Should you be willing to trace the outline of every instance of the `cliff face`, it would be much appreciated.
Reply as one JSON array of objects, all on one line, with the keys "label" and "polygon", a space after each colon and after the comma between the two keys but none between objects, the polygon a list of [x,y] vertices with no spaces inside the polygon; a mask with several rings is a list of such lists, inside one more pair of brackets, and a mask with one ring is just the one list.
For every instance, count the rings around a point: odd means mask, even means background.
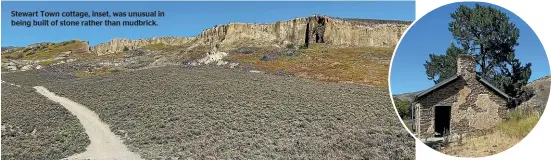
[{"label": "cliff face", "polygon": [[325,30],[324,37],[325,43],[336,45],[357,46],[368,46],[387,47],[391,47],[395,46],[398,42],[403,33],[409,25],[405,24],[394,24],[390,23],[386,24],[360,25],[356,24],[343,20],[328,20],[325,26]]},{"label": "cliff face", "polygon": [[109,42],[92,47],[91,50],[98,55],[108,54],[123,51],[126,46],[129,49],[139,48],[147,45],[159,43],[170,45],[180,45],[192,43],[199,43],[207,45],[218,45],[222,48],[239,45],[285,45],[289,44],[300,45],[307,45],[310,43],[325,43],[333,45],[354,46],[366,46],[389,47],[395,46],[409,23],[387,22],[353,22],[347,20],[315,15],[307,18],[301,18],[285,21],[280,21],[269,24],[233,23],[225,25],[221,25],[205,30],[199,35],[195,37],[160,37],[149,39],[132,40],[126,39],[115,39]]},{"label": "cliff face", "polygon": [[106,43],[99,44],[89,49],[97,55],[101,55],[110,54],[123,51],[125,47],[129,49],[135,49],[149,45],[154,44],[163,43],[161,44],[176,45],[182,45],[187,44],[195,40],[197,38],[191,37],[153,37],[155,38],[147,39],[132,40],[128,39],[113,39],[110,41]]},{"label": "cliff face", "polygon": [[305,42],[304,41],[307,23],[307,18],[301,18],[288,21],[282,21],[271,24],[259,24],[237,23],[231,23],[227,25],[216,26],[216,27],[203,31],[199,37],[199,39],[207,44],[219,44],[222,46],[234,45],[244,41],[251,41],[257,44],[284,44],[291,43],[296,44]]}]

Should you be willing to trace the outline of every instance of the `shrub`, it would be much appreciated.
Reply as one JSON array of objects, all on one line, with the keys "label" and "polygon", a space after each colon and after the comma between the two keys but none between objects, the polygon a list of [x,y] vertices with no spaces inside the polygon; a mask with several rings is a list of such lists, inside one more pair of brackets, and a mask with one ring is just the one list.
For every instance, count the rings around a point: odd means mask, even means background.
[{"label": "shrub", "polygon": [[411,113],[409,105],[409,102],[407,101],[400,100],[396,98],[394,98],[395,105],[401,118],[404,120],[410,119],[411,117],[410,115]]},{"label": "shrub", "polygon": [[535,89],[531,87],[522,87],[520,93],[517,98],[515,103],[517,104],[515,105],[518,105],[531,99],[535,94]]},{"label": "shrub", "polygon": [[288,49],[295,49],[295,45],[293,44],[287,44],[285,47]]},{"label": "shrub", "polygon": [[299,46],[299,49],[307,49],[308,48],[306,44],[303,44]]},{"label": "shrub", "polygon": [[129,49],[126,45],[123,49],[123,51],[128,51]]},{"label": "shrub", "polygon": [[237,50],[237,52],[241,54],[250,54],[254,52],[254,50],[251,50],[253,49],[246,47],[244,47]]},{"label": "shrub", "polygon": [[272,61],[277,59],[281,54],[279,51],[274,51],[272,52],[271,52],[265,55],[260,58],[261,61]]}]

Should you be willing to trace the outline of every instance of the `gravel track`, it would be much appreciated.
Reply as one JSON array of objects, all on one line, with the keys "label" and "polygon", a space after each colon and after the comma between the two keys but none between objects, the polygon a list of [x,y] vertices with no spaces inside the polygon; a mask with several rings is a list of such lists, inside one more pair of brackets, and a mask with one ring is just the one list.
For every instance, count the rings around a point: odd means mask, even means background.
[{"label": "gravel track", "polygon": [[45,88],[41,86],[35,86],[36,91],[40,94],[55,102],[59,103],[77,117],[84,128],[91,142],[91,144],[87,147],[86,152],[77,154],[66,158],[70,160],[85,159],[129,159],[136,160],[141,159],[138,155],[129,151],[119,138],[111,132],[108,125],[104,124],[94,112],[83,106],[66,98],[57,96],[56,94],[49,91]]},{"label": "gravel track", "polygon": [[[389,98],[388,89],[349,84],[334,84],[310,81],[294,77],[289,77],[210,67],[194,67],[190,68],[172,67],[162,67],[131,72],[121,72],[111,75],[79,79],[53,76],[49,74],[21,74],[9,78],[24,83],[44,86],[61,96],[69,98],[89,107],[121,137],[130,150],[147,159],[191,158],[196,159],[218,158],[225,159],[414,159],[414,140],[403,127],[398,120]],[[38,76],[43,78],[33,79],[28,77]]]},{"label": "gravel track", "polygon": [[61,159],[77,153],[84,152],[86,147],[90,143],[86,134],[77,119],[61,106],[36,93],[35,90],[29,87],[18,87],[6,83],[2,83],[1,107],[2,131],[1,141],[2,147],[2,160],[17,159]]}]

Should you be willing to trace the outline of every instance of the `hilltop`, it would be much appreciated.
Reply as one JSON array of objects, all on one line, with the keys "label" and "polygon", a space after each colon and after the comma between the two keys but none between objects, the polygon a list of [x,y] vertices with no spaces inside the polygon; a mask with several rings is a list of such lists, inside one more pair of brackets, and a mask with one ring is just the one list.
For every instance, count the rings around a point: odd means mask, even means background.
[{"label": "hilltop", "polygon": [[87,41],[75,40],[55,43],[47,42],[34,44],[23,47],[2,48],[2,71],[23,71],[59,65],[71,66],[71,72],[77,76],[94,76],[119,71],[143,69],[172,65],[194,66],[209,64],[224,67],[263,71],[278,74],[293,75],[317,80],[333,82],[350,82],[378,86],[386,86],[387,82],[382,77],[387,77],[388,67],[393,50],[402,34],[411,22],[404,21],[344,18],[336,18],[320,15],[314,15],[309,17],[299,18],[266,24],[244,23],[232,23],[216,26],[203,30],[199,35],[192,37],[157,37],[134,40],[123,38],[112,39],[111,41],[92,46]]}]

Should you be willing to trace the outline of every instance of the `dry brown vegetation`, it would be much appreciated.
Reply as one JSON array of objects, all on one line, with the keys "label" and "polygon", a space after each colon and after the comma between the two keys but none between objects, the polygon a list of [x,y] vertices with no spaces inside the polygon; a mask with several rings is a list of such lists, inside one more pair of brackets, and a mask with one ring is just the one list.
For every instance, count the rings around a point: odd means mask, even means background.
[{"label": "dry brown vegetation", "polygon": [[22,74],[6,74],[7,80],[33,85],[39,84],[45,86],[51,91],[85,105],[97,113],[101,119],[110,125],[112,130],[122,138],[132,151],[148,159],[168,159],[176,157],[183,159],[205,159],[211,157],[226,159],[408,159],[414,159],[414,139],[409,135],[396,118],[386,89],[360,85],[340,84],[306,81],[300,78],[253,73],[239,70],[203,66],[189,68],[165,67],[77,79],[63,79],[52,74],[41,74],[42,71],[34,71]]},{"label": "dry brown vegetation", "polygon": [[298,54],[291,56],[281,56],[273,61],[261,61],[260,58],[266,54],[274,50],[269,48],[262,50],[255,50],[255,52],[250,54],[232,54],[228,59],[247,63],[262,70],[269,72],[277,72],[282,70],[289,73],[302,77],[329,82],[351,82],[376,86],[383,87],[387,86],[388,71],[391,57],[393,52],[393,48],[361,47],[341,47],[329,46],[321,44],[311,44],[309,48],[298,50]]},{"label": "dry brown vegetation", "polygon": [[493,155],[504,151],[512,147],[522,140],[526,136],[529,134],[532,129],[537,123],[539,121],[540,115],[535,112],[525,114],[515,111],[508,114],[509,120],[502,122],[500,125],[493,129],[485,132],[475,133],[464,138],[459,142],[448,147],[445,147],[440,150],[443,153],[456,156],[465,157],[481,157]]},{"label": "dry brown vegetation", "polygon": [[35,47],[23,48],[19,48],[9,52],[1,54],[3,59],[13,59],[34,60],[38,60],[55,58],[57,56],[61,53],[69,51],[73,52],[75,56],[81,56],[78,54],[82,54],[86,52],[88,48],[85,42],[74,40],[70,40],[72,41],[68,41],[56,43],[46,43],[39,45]]}]

